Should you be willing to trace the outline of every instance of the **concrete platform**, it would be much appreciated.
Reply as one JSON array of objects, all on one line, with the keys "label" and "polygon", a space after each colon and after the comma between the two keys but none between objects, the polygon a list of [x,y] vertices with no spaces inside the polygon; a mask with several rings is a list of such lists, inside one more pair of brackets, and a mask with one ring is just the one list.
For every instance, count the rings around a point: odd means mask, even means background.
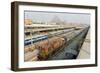
[{"label": "concrete platform", "polygon": [[83,44],[79,54],[77,58],[78,59],[89,59],[90,57],[90,30],[89,30],[85,40]]}]

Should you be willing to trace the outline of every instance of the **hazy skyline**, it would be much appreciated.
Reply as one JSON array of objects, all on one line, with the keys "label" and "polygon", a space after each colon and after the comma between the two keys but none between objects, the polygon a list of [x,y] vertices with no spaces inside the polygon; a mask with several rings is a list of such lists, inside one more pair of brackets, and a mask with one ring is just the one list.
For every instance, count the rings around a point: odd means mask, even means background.
[{"label": "hazy skyline", "polygon": [[67,13],[63,12],[65,13],[61,12],[63,13],[59,12],[47,12],[33,11],[25,11],[24,15],[25,13],[25,19],[32,19],[32,21],[36,21],[45,22],[49,22],[55,19],[56,16],[57,18],[58,19],[62,21],[64,21],[70,23],[79,23],[86,24],[90,24],[90,14],[76,13],[69,13],[65,12]]}]

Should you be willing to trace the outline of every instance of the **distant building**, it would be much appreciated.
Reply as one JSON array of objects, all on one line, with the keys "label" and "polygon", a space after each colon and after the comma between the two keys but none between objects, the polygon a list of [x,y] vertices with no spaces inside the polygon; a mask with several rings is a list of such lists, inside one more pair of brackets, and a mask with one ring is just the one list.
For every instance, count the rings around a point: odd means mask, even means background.
[{"label": "distant building", "polygon": [[24,25],[31,25],[33,23],[31,19],[25,19],[24,23],[26,24]]}]

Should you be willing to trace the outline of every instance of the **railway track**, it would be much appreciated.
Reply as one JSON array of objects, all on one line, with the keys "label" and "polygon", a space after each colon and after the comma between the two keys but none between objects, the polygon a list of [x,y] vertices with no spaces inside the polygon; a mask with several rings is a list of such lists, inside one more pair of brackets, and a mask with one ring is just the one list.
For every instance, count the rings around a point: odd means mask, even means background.
[{"label": "railway track", "polygon": [[[70,42],[70,40],[77,36],[81,32],[83,31],[83,29],[80,30],[69,30],[67,29],[67,30],[61,30],[53,33],[50,33],[48,35],[44,35],[44,36],[46,36],[46,38],[42,40],[42,38],[44,38],[42,34],[42,37],[40,36],[40,37],[38,37],[40,39],[36,42],[35,43],[37,43],[43,41],[43,40],[49,40],[51,38],[56,36],[58,37],[64,38],[66,42],[66,43],[64,44],[65,45],[60,47],[59,49],[56,49],[54,52],[50,53],[50,55],[49,55],[47,60],[49,59],[52,60],[53,59],[53,57],[57,57],[59,53],[59,52],[63,52],[63,49],[65,48],[65,46],[67,46],[68,44],[67,42]],[[33,56],[34,54],[33,54],[34,52],[31,51],[30,52],[25,53],[25,56],[26,56],[26,62],[27,60],[30,60],[29,58],[32,57],[30,55],[32,55]],[[33,39],[36,40],[36,38]],[[34,44],[33,42],[32,44]],[[32,42],[32,41],[29,41]],[[60,57],[58,58],[59,59]],[[49,36],[47,37],[47,36]]]},{"label": "railway track", "polygon": [[35,37],[33,37],[29,39],[26,39],[24,43],[26,47],[28,45],[29,45],[33,43],[33,44],[37,42],[39,42],[43,40],[45,40],[51,38],[55,36],[64,35],[62,34],[68,33],[73,31],[75,30],[69,30],[71,29],[67,30],[69,29],[65,30],[62,30],[61,32],[61,30],[57,32],[53,31],[55,32],[48,33],[47,35],[42,35],[38,36],[37,34],[38,37],[33,38]]}]

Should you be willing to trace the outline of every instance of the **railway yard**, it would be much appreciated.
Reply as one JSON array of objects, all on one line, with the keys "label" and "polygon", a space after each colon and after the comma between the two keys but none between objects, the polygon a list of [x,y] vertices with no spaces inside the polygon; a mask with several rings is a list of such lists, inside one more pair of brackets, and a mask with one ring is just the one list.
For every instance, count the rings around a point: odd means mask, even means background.
[{"label": "railway yard", "polygon": [[59,26],[57,25],[53,26],[47,25],[39,27],[41,26],[39,26],[25,25],[25,31],[24,35],[25,33],[24,48],[24,61],[36,61],[51,60],[59,60],[70,59],[74,59],[81,58],[80,52],[83,44],[87,35],[89,30],[89,26],[87,27],[80,28],[76,27],[71,27]]}]

